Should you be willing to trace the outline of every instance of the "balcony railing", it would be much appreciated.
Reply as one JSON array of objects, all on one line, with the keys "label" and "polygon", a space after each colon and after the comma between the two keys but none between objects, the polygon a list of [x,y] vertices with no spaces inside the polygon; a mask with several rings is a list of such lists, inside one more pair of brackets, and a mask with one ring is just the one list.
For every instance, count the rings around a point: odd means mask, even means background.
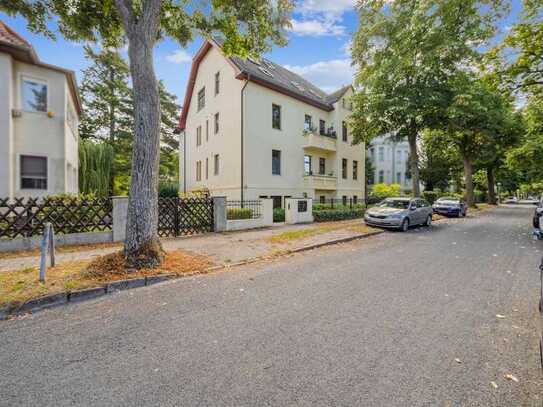
[{"label": "balcony railing", "polygon": [[337,177],[332,173],[327,175],[321,174],[315,174],[310,172],[304,175],[304,187],[311,189],[324,190],[337,190]]},{"label": "balcony railing", "polygon": [[326,133],[320,133],[317,129],[312,127],[308,127],[303,131],[303,135],[306,139],[305,143],[304,148],[319,150],[323,150],[329,152],[336,152],[336,147],[337,135],[333,128],[329,128]]}]

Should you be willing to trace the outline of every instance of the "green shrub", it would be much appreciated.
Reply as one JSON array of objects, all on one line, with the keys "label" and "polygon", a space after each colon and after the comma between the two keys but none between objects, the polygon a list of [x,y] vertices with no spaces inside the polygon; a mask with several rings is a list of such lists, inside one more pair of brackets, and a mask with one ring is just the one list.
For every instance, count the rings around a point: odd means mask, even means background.
[{"label": "green shrub", "polygon": [[285,220],[285,210],[281,208],[275,208],[273,211],[273,222],[284,222]]},{"label": "green shrub", "polygon": [[357,209],[347,209],[333,210],[323,210],[313,211],[314,221],[317,222],[335,221],[353,219],[357,218],[361,218],[364,216],[365,210],[361,208]]},{"label": "green shrub", "polygon": [[253,215],[253,210],[250,208],[230,208],[228,209],[227,210],[227,219],[232,220],[247,219],[251,219]]},{"label": "green shrub", "polygon": [[486,196],[487,196],[485,191],[478,190],[474,190],[474,198],[476,203],[483,203],[487,201]]},{"label": "green shrub", "polygon": [[440,191],[426,190],[422,192],[422,198],[423,198],[431,204],[433,204],[440,196]]},{"label": "green shrub", "polygon": [[[331,209],[336,210],[340,210],[351,209],[349,203],[346,204],[348,205],[343,205],[341,201],[333,204],[333,208],[330,203],[321,204],[323,203],[317,203],[313,204],[313,211],[327,210]],[[362,203],[358,203],[354,204],[353,202],[352,209],[364,209],[365,205]]]},{"label": "green shrub", "polygon": [[160,182],[159,185],[159,197],[167,198],[171,198],[178,197],[179,187],[178,183],[172,182]]},{"label": "green shrub", "polygon": [[389,185],[381,183],[382,184],[375,184],[372,189],[369,197],[380,200],[390,197],[400,196],[401,190],[400,184],[391,184]]}]

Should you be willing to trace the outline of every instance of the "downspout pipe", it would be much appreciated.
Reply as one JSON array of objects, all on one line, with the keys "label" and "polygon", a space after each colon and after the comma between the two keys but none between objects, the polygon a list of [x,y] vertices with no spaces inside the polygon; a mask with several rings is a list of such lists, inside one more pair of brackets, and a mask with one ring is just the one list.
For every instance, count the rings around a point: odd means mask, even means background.
[{"label": "downspout pipe", "polygon": [[186,154],[187,149],[186,144],[186,131],[183,131],[183,179],[183,193],[186,194],[186,180],[187,176],[186,167],[186,161],[187,159]]},{"label": "downspout pipe", "polygon": [[241,195],[240,193],[241,201],[241,207],[244,207],[244,91],[250,80],[250,75],[251,74],[247,73],[246,81],[241,90],[241,144],[240,142],[241,148],[240,160],[241,176],[241,183],[240,187]]}]

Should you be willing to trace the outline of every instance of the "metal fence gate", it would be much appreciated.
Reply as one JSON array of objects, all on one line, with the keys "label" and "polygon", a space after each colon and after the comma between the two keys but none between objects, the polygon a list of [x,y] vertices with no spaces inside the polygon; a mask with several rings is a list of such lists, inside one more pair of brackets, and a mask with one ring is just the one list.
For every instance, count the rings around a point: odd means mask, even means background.
[{"label": "metal fence gate", "polygon": [[214,225],[213,198],[159,198],[158,205],[158,232],[160,237],[168,237],[203,233],[213,231]]}]

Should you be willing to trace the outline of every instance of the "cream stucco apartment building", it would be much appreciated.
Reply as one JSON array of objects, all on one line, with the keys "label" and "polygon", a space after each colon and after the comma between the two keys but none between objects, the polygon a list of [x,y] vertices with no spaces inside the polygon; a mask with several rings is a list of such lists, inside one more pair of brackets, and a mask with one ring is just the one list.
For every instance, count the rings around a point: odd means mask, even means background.
[{"label": "cream stucco apartment building", "polygon": [[347,122],[351,107],[349,100],[353,88],[349,85],[329,95],[294,73],[266,59],[258,61],[224,56],[219,41],[207,40],[194,57],[180,120],[181,137],[180,150],[180,189],[186,193],[207,188],[213,196],[225,196],[229,199],[248,200],[266,197],[274,199],[274,206],[282,206],[286,197],[309,197],[319,201],[330,198],[361,200],[364,196],[364,145],[353,145]]},{"label": "cream stucco apartment building", "polygon": [[81,108],[74,72],[41,62],[34,49],[26,40],[0,21],[0,198],[15,197],[34,197],[60,193],[78,193],[78,125]]},{"label": "cream stucco apartment building", "polygon": [[373,139],[368,146],[368,153],[374,168],[374,180],[368,180],[369,185],[380,183],[389,184],[399,184],[402,192],[408,191],[412,189],[412,182],[408,171],[409,153],[410,149],[407,141],[398,141],[389,135],[383,135]]}]

